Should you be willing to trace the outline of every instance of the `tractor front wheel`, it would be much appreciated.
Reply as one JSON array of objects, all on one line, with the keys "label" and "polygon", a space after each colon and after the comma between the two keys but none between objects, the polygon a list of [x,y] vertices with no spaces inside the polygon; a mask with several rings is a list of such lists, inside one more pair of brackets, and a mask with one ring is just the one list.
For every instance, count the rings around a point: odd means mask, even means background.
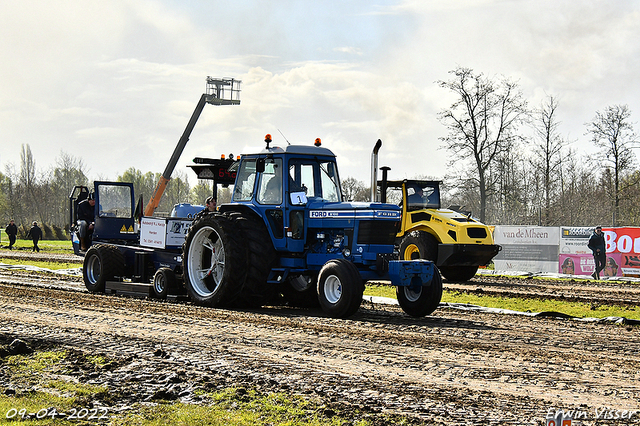
[{"label": "tractor front wheel", "polygon": [[353,263],[345,259],[335,259],[327,262],[320,271],[318,278],[318,285],[317,289],[319,302],[321,307],[325,313],[332,317],[339,318],[344,318],[352,315],[358,310],[361,303],[364,290],[364,286],[358,270]]},{"label": "tractor front wheel", "polygon": [[417,289],[413,289],[409,286],[397,286],[396,291],[397,299],[404,312],[413,317],[420,317],[431,314],[438,306],[441,300],[443,288],[442,285],[442,279],[438,268],[434,266],[434,273],[430,286],[422,286]]}]

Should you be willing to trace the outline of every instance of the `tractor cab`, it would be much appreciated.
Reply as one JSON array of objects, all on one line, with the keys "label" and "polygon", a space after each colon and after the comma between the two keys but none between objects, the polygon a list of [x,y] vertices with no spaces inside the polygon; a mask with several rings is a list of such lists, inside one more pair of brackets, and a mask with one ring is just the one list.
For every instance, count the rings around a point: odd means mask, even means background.
[{"label": "tractor cab", "polygon": [[247,154],[242,156],[239,166],[231,204],[221,206],[220,211],[244,208],[254,211],[258,216],[266,219],[266,223],[276,251],[303,252],[305,243],[305,223],[308,217],[305,212],[315,206],[320,207],[327,203],[340,203],[342,200],[335,156],[330,150],[320,147],[318,141],[315,146],[288,145],[283,148],[268,146],[258,154]]},{"label": "tractor cab", "polygon": [[[87,186],[75,185],[69,196],[69,228],[73,247],[75,255],[81,255],[84,250],[81,249],[81,242],[79,234],[78,218],[79,204],[91,196],[95,199],[94,212],[94,227],[88,230],[85,242],[87,250],[92,243],[100,241],[119,241],[123,243],[137,242],[139,237],[135,224],[135,217],[136,208],[132,183],[97,181],[93,183],[95,189],[91,192]],[[141,205],[137,210],[141,210]]]}]

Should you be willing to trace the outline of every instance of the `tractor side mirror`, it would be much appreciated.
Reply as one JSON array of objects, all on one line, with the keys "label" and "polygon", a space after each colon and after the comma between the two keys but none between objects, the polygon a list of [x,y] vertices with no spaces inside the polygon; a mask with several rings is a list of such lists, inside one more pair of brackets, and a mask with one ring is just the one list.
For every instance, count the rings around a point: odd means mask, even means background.
[{"label": "tractor side mirror", "polygon": [[256,172],[261,173],[265,171],[265,159],[263,158],[259,158],[256,162]]},{"label": "tractor side mirror", "polygon": [[327,172],[330,178],[334,178],[336,174],[335,172],[335,168],[334,163],[328,163]]}]

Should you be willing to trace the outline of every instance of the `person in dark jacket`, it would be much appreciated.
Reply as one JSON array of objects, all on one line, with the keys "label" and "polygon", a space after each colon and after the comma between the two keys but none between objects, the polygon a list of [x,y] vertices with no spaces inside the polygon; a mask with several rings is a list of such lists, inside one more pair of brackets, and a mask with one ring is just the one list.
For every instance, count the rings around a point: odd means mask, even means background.
[{"label": "person in dark jacket", "polygon": [[31,238],[33,242],[34,246],[32,250],[33,251],[37,251],[39,252],[40,250],[38,246],[38,242],[42,237],[42,232],[41,228],[39,228],[36,221],[34,221],[32,226],[27,235],[27,238]]},{"label": "person in dark jacket", "polygon": [[595,228],[594,232],[590,238],[588,244],[588,248],[591,249],[594,257],[595,267],[595,271],[591,276],[595,279],[600,279],[600,272],[605,268],[606,260],[606,248],[604,235],[603,235],[601,225]]},{"label": "person in dark jacket", "polygon": [[14,220],[12,219],[5,229],[5,231],[9,239],[9,249],[12,250],[14,244],[15,244],[17,236],[17,227],[15,224]]},{"label": "person in dark jacket", "polygon": [[90,239],[88,237],[93,232],[95,217],[95,201],[94,194],[89,194],[89,197],[79,203],[77,212],[78,236],[80,241],[81,249],[86,251],[88,248]]}]

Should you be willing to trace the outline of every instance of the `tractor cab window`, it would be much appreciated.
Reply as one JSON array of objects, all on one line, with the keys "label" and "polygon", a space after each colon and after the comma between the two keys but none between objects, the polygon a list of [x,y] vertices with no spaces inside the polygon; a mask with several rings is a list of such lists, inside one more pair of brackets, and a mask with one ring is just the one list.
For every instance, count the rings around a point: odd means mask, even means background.
[{"label": "tractor cab window", "polygon": [[258,187],[258,192],[257,201],[261,204],[265,204],[278,205],[282,203],[283,195],[282,168],[282,159],[279,158],[275,159],[266,159],[264,166],[264,170],[260,176],[260,181]]},{"label": "tractor cab window", "polygon": [[315,196],[314,167],[315,166],[314,162],[306,162],[299,160],[291,160],[289,168],[289,192],[292,193],[304,192],[307,197],[311,197]]},{"label": "tractor cab window", "polygon": [[129,186],[111,185],[104,185],[100,184],[97,189],[99,195],[98,200],[98,217],[132,218],[132,207],[131,209],[132,199],[131,189]]},{"label": "tractor cab window", "polygon": [[408,210],[410,211],[424,209],[428,208],[433,209],[440,209],[440,195],[438,186],[432,184],[420,183],[412,183],[407,185],[407,190]]},{"label": "tractor cab window", "polygon": [[309,159],[292,159],[289,164],[289,193],[304,192],[307,198],[319,198],[330,202],[341,201],[341,193],[339,189],[339,181],[337,173],[337,167],[333,161],[321,161]]},{"label": "tractor cab window", "polygon": [[253,196],[254,186],[256,175],[256,159],[249,159],[242,162],[240,169],[237,173],[233,196],[233,201],[239,202],[242,201],[250,201]]},{"label": "tractor cab window", "polygon": [[329,202],[337,202],[341,201],[341,194],[339,181],[337,173],[337,168],[335,162],[320,162],[322,190],[322,197]]}]

